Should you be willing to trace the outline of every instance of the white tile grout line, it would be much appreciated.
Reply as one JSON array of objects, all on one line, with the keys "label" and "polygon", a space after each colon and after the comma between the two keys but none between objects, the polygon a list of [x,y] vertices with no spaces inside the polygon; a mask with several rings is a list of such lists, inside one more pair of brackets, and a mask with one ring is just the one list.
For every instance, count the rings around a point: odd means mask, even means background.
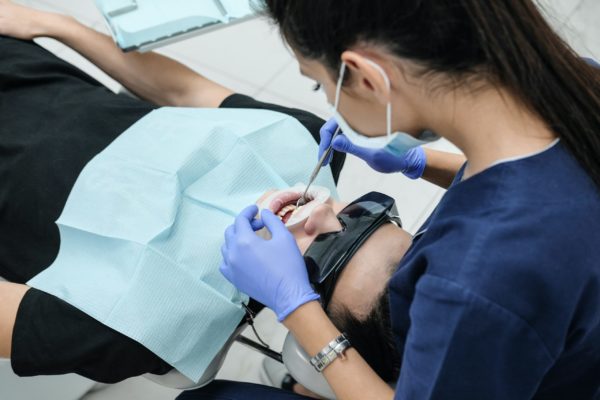
[{"label": "white tile grout line", "polygon": [[585,0],[579,0],[579,2],[570,12],[566,17],[562,25],[564,26],[568,24],[576,13],[580,11],[582,7],[585,2]]},{"label": "white tile grout line", "polygon": [[[560,27],[562,37],[566,39],[568,45],[576,51],[579,55],[597,58],[596,53],[598,52],[590,48],[588,40],[590,35],[587,26],[578,27],[572,23],[573,18],[581,11],[584,1],[585,0],[581,0],[579,4],[570,12],[567,18]],[[600,50],[598,50],[599,54],[600,56]]]},{"label": "white tile grout line", "polygon": [[257,95],[262,93],[263,92],[267,91],[268,93],[267,87],[280,76],[281,76],[288,66],[289,66],[296,61],[295,60],[292,56],[290,59],[286,61],[284,65],[283,65],[278,69],[276,71],[266,83],[260,87],[260,89]]}]

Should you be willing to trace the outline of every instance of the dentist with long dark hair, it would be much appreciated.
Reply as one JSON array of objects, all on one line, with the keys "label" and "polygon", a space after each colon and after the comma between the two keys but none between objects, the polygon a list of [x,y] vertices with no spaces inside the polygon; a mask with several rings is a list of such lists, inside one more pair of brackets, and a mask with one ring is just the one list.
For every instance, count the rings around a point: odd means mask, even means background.
[{"label": "dentist with long dark hair", "polygon": [[[387,172],[435,168],[416,146],[440,135],[460,147],[467,159],[437,208],[415,236],[413,244],[389,282],[392,328],[402,361],[395,389],[376,375],[329,320],[308,277],[305,263],[294,241],[277,217],[264,210],[259,217],[272,234],[270,241],[255,236],[257,207],[246,208],[227,232],[222,273],[239,288],[275,311],[323,373],[339,399],[598,399],[600,381],[600,74],[558,37],[531,0],[353,0],[265,0],[268,12],[297,56],[302,73],[322,85],[344,134],[332,140],[334,149],[358,155],[376,169]],[[228,398],[257,398],[256,391],[227,386]],[[329,144],[336,125],[332,122],[323,129],[323,148]],[[220,398],[218,385],[203,398]],[[277,399],[279,394],[263,391],[259,395]]]}]

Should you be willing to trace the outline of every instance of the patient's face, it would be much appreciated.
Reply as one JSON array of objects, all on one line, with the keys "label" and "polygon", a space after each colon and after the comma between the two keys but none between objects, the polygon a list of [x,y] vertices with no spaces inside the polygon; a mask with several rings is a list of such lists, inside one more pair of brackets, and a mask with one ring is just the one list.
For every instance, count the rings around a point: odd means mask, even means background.
[{"label": "patient's face", "polygon": [[[325,202],[315,207],[305,220],[301,223],[288,228],[295,238],[299,248],[303,254],[318,235],[325,233],[340,231],[342,227],[336,216],[348,203],[339,202],[330,198]],[[262,196],[256,203],[260,203],[275,191],[269,191]],[[277,214],[277,210],[271,210]]]},{"label": "patient's face", "polygon": [[[329,307],[335,307],[342,304],[358,318],[367,316],[379,294],[383,291],[388,282],[392,272],[399,263],[412,242],[412,237],[404,230],[389,222],[380,227],[361,247],[351,259],[338,279]],[[340,231],[342,227],[336,215],[348,204],[331,199],[315,207],[306,220],[302,223],[289,228],[303,254],[318,235],[325,233]],[[272,192],[267,192],[258,202],[265,198]]]}]

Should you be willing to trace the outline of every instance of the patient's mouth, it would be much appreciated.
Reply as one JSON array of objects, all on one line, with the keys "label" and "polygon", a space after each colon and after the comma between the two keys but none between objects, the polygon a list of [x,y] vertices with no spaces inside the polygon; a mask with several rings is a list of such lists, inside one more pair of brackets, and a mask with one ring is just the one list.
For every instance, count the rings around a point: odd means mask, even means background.
[{"label": "patient's mouth", "polygon": [[[288,222],[292,216],[301,210],[303,206],[297,207],[297,203],[301,196],[301,194],[296,192],[285,192],[280,195],[273,200],[271,204],[271,210],[281,219],[284,224]],[[307,194],[307,199],[308,201],[305,205],[313,200],[313,196]]]},{"label": "patient's mouth", "polygon": [[263,200],[259,205],[260,208],[267,208],[275,214],[288,228],[300,223],[308,218],[308,216],[317,205],[325,202],[330,196],[330,191],[326,188],[317,186],[313,186],[306,196],[309,201],[301,207],[295,207],[298,201],[305,191],[306,185],[298,184],[293,187],[273,193],[268,198]]},{"label": "patient's mouth", "polygon": [[297,200],[293,202],[283,206],[276,214],[282,221],[284,224],[288,222],[293,215],[300,210],[303,206],[297,207],[296,204]]},{"label": "patient's mouth", "polygon": [[294,204],[290,204],[290,205],[285,206],[282,210],[277,213],[277,215],[284,224],[287,223],[295,211],[296,210],[296,206]]},{"label": "patient's mouth", "polygon": [[[298,201],[302,196],[302,194],[296,190],[283,191],[278,194],[270,201],[269,208],[273,213],[282,217],[286,214],[280,215],[284,210],[287,212],[292,212],[297,209],[296,205]],[[314,196],[309,193],[306,197],[308,201],[307,203],[314,199]]]}]

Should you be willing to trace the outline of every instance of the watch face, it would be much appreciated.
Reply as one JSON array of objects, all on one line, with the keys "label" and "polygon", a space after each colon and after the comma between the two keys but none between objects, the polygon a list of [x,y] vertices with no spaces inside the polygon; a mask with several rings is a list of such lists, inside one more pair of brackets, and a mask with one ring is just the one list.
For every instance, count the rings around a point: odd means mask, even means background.
[{"label": "watch face", "polygon": [[338,357],[344,359],[344,353],[351,345],[345,334],[341,334],[340,336],[328,344],[324,349],[320,351],[317,355],[310,359],[310,362],[315,368],[318,372],[321,372]]}]

